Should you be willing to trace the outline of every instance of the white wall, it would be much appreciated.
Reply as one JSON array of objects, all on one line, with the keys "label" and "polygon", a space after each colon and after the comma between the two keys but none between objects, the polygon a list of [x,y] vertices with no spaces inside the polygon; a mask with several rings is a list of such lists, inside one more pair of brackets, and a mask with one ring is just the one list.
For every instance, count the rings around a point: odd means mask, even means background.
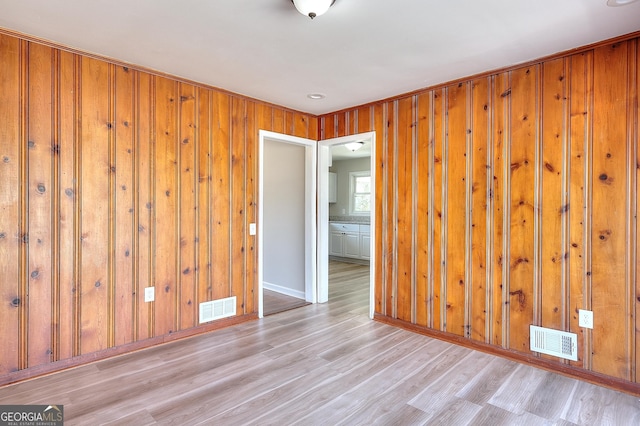
[{"label": "white wall", "polygon": [[264,288],[304,299],[305,295],[305,146],[265,140],[263,156],[264,161],[263,190],[264,197],[263,204],[263,284]]},{"label": "white wall", "polygon": [[[346,160],[334,160],[329,170],[337,174],[337,202],[329,204],[329,216],[349,216],[349,195],[350,189],[349,176],[349,172],[362,171],[370,171],[370,157],[369,157]],[[345,213],[342,213],[343,208]]]}]

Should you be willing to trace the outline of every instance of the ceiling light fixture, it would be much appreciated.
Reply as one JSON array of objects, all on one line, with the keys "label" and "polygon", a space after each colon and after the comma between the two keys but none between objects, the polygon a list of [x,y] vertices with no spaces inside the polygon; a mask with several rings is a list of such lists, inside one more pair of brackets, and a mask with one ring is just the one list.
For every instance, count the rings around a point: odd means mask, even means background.
[{"label": "ceiling light fixture", "polygon": [[624,6],[635,2],[639,0],[608,0],[607,2],[607,6],[614,7]]},{"label": "ceiling light fixture", "polygon": [[291,0],[296,8],[300,13],[313,19],[327,12],[330,7],[335,3],[335,0]]},{"label": "ceiling light fixture", "polygon": [[347,143],[344,145],[345,147],[353,152],[357,151],[358,150],[364,146],[364,142],[360,141],[356,141],[358,142],[351,142]]},{"label": "ceiling light fixture", "polygon": [[311,93],[307,95],[308,98],[314,100],[320,100],[325,98],[325,95],[320,93]]}]

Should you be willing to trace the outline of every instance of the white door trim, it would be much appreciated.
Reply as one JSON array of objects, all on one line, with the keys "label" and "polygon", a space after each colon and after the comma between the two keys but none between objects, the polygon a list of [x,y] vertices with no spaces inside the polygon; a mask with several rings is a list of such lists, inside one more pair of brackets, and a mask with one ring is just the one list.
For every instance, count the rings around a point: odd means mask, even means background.
[{"label": "white door trim", "polygon": [[317,265],[316,202],[317,183],[316,179],[317,161],[317,141],[263,130],[259,130],[259,165],[258,178],[259,182],[257,231],[258,245],[258,314],[259,318],[263,317],[263,222],[263,192],[264,152],[264,144],[266,139],[273,141],[305,146],[305,253],[305,298],[307,302],[317,303],[316,280],[317,274],[316,269]]},{"label": "white door trim", "polygon": [[[357,140],[362,141],[367,141],[371,143],[371,178],[373,183],[372,188],[372,205],[375,205],[375,178],[376,174],[375,161],[375,131],[318,141],[318,303],[328,302],[328,261],[329,217],[328,192],[329,148],[335,145],[340,145]],[[370,223],[370,294],[369,301],[370,305],[369,314],[371,319],[374,315],[375,265],[375,243],[376,239],[375,216],[375,208],[371,210]]]}]

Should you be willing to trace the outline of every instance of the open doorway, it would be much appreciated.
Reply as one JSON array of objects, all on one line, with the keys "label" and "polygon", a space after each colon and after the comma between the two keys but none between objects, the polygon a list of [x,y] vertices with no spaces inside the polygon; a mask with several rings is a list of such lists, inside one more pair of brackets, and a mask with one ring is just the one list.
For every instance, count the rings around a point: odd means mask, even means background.
[{"label": "open doorway", "polygon": [[[374,203],[375,197],[375,155],[375,132],[370,132],[356,135],[319,141],[318,170],[319,194],[318,201],[318,302],[325,302],[329,300],[329,279],[337,279],[361,283],[368,274],[368,300],[369,316],[373,318],[374,276],[375,253],[373,243],[375,239],[375,215]],[[346,144],[359,143],[359,154],[350,154]],[[338,291],[350,291],[346,288]]]},{"label": "open doorway", "polygon": [[[267,302],[278,303],[282,300],[298,299],[301,305],[316,302],[316,174],[317,166],[316,141],[264,131],[259,131],[259,189],[258,222],[258,312],[260,317],[265,316],[265,291],[270,292],[271,298],[267,297]],[[274,311],[273,307],[266,312]]]}]

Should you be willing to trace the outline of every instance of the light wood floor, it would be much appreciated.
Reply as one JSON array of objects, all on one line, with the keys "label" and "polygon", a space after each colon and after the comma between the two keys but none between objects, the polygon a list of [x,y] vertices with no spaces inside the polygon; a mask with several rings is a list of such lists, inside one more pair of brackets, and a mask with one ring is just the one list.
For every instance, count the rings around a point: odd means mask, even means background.
[{"label": "light wood floor", "polygon": [[64,404],[65,425],[92,425],[105,424],[138,425],[164,424],[171,425],[371,425],[441,424],[446,425],[640,425],[640,405],[638,398],[439,341],[369,320],[368,315],[368,271],[365,266],[331,263],[330,303],[294,309],[259,320],[32,380],[0,389],[0,404]]},{"label": "light wood floor", "polygon": [[286,295],[273,291],[263,289],[263,316],[271,315],[293,309],[308,305],[309,303],[302,299]]}]

